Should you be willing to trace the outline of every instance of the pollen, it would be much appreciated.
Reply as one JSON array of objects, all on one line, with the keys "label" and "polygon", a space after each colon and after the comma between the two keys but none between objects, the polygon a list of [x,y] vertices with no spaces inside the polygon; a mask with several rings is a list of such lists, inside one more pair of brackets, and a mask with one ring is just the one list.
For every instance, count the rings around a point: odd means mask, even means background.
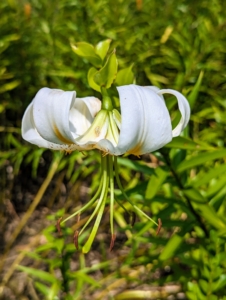
[{"label": "pollen", "polygon": [[97,126],[95,129],[95,133],[98,138],[100,134],[100,126]]}]

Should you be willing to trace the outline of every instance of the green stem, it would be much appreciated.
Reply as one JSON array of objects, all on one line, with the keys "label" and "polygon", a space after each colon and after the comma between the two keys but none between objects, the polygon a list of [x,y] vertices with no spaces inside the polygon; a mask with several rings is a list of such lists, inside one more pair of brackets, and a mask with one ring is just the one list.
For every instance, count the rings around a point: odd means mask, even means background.
[{"label": "green stem", "polygon": [[113,165],[113,158],[112,156],[108,156],[108,165],[109,169],[110,187],[110,223],[111,233],[113,236],[114,232],[113,220],[114,218],[114,182]]},{"label": "green stem", "polygon": [[114,107],[113,106],[112,101],[107,92],[106,88],[102,87],[101,88],[102,100],[102,104],[101,109],[109,111],[112,111]]}]

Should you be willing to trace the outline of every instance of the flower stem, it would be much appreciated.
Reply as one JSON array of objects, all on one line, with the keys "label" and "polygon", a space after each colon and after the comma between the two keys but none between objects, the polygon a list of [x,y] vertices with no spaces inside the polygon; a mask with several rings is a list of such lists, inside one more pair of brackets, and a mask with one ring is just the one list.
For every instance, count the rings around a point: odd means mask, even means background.
[{"label": "flower stem", "polygon": [[113,110],[113,106],[112,101],[107,92],[106,88],[102,87],[101,86],[102,101],[102,105],[101,109],[109,111],[112,111]]},{"label": "flower stem", "polygon": [[114,227],[113,223],[114,215],[114,181],[113,164],[113,157],[109,155],[108,158],[109,175],[110,183],[110,223],[111,233],[113,237],[114,231]]}]

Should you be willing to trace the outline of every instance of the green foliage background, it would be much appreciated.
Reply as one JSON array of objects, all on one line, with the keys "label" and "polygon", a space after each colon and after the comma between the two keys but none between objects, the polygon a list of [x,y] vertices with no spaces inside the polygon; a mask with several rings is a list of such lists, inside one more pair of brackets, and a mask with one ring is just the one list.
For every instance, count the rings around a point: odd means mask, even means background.
[{"label": "green foliage background", "polygon": [[[9,283],[15,272],[24,272],[29,275],[26,282],[33,286],[33,297],[26,288],[16,295],[17,299],[100,299],[158,299],[170,296],[174,299],[209,300],[226,299],[226,217],[226,133],[226,102],[225,98],[226,76],[226,3],[222,0],[181,0],[139,0],[135,1],[111,0],[64,0],[53,2],[45,0],[20,1],[14,0],[3,0],[0,4],[0,160],[1,179],[0,204],[2,208],[1,225],[2,253],[4,260],[15,244],[17,235],[22,238],[25,234],[23,228],[36,207],[48,206],[51,215],[48,225],[41,234],[47,239],[44,245],[38,244],[25,251],[35,263],[29,266],[22,260],[6,267],[10,274],[3,267],[0,294],[3,300],[8,289],[15,291]],[[132,66],[138,85],[155,85],[161,88],[171,88],[181,91],[189,100],[192,110],[191,122],[183,137],[177,138],[162,150],[134,161],[132,157],[120,158],[120,173],[129,196],[141,208],[156,219],[161,218],[164,227],[157,237],[153,225],[140,217],[133,228],[128,225],[120,207],[116,207],[116,227],[123,237],[114,253],[108,253],[108,215],[106,214],[93,255],[99,254],[100,259],[97,263],[91,254],[85,257],[75,250],[70,238],[73,234],[72,228],[63,228],[63,237],[58,237],[55,231],[55,219],[72,211],[82,203],[81,199],[70,196],[85,182],[90,185],[90,195],[97,185],[97,172],[99,165],[99,155],[95,152],[87,153],[87,158],[76,152],[68,156],[31,146],[23,141],[20,135],[21,118],[25,109],[39,89],[44,86],[76,91],[78,96],[99,95],[88,87],[87,72],[90,67],[89,63],[74,54],[69,42],[85,41],[94,44],[108,38],[112,39],[112,48],[116,47],[120,68]],[[52,192],[48,204],[41,202],[43,191],[36,189],[35,200],[27,204],[23,197],[22,204],[13,199],[22,178],[34,180],[40,187],[43,181],[49,189],[52,181],[63,182],[72,193],[68,193],[64,205],[64,210],[58,210],[62,205],[57,196],[61,191]],[[8,239],[4,241],[4,233],[9,222],[4,211],[8,200],[13,204],[20,217],[28,210],[27,219],[22,227]],[[173,110],[175,104],[173,100],[166,104]],[[123,199],[119,192],[117,197]],[[73,261],[78,262],[74,268]]]}]

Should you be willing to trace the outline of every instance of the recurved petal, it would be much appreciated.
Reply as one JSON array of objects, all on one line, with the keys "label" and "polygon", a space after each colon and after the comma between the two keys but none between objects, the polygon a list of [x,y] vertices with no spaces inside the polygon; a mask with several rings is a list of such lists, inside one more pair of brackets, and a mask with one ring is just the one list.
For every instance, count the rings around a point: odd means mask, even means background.
[{"label": "recurved petal", "polygon": [[33,117],[33,101],[27,108],[22,119],[22,137],[27,141],[40,147],[50,148],[49,147],[49,143],[39,135],[35,127]]},{"label": "recurved petal", "polygon": [[126,150],[126,151],[135,155],[139,155],[157,150],[172,140],[172,135],[171,131],[172,129],[169,113],[162,97],[160,96],[154,91],[152,89],[135,85],[128,85],[128,86],[117,87],[120,98],[122,121],[119,139],[118,148]]},{"label": "recurved petal", "polygon": [[76,94],[72,91],[73,92],[65,92],[61,90],[45,88],[42,88],[36,95],[33,101],[33,115],[35,127],[40,135],[46,140],[52,143],[59,144],[73,144],[74,140],[73,136],[70,130],[70,126],[69,117],[70,110],[74,103]]},{"label": "recurved petal", "polygon": [[98,144],[100,149],[114,155],[120,155],[126,152],[136,155],[140,155],[146,153],[154,151],[162,147],[172,140],[172,130],[170,117],[163,98],[150,88],[142,87],[134,85],[128,85],[126,86],[117,87],[119,93],[122,119],[118,145],[115,147],[107,140],[101,140]]},{"label": "recurved petal", "polygon": [[179,109],[181,114],[181,118],[177,126],[173,129],[172,134],[173,137],[180,135],[181,131],[186,127],[190,118],[190,107],[188,102],[186,98],[180,93],[174,90],[170,89],[161,89],[163,90],[159,90],[157,93],[161,95],[167,93],[174,95],[177,98],[178,104]]},{"label": "recurved petal", "polygon": [[31,143],[40,147],[47,148],[55,150],[73,151],[76,150],[84,150],[83,148],[74,144],[69,145],[65,144],[58,144],[52,143],[42,138],[37,131],[34,124],[33,113],[33,101],[27,108],[22,119],[22,137],[27,141]]}]

